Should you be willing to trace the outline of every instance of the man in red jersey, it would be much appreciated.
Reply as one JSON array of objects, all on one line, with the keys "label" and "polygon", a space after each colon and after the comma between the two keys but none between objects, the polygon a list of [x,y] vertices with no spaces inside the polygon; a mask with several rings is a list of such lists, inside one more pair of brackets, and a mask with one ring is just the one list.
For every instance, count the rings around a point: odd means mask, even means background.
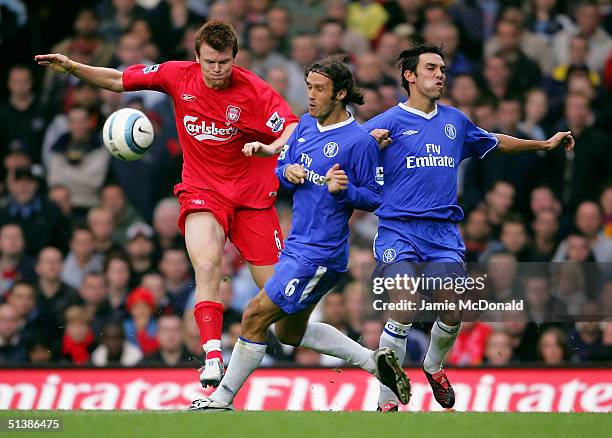
[{"label": "man in red jersey", "polygon": [[173,189],[181,205],[179,225],[185,236],[187,249],[196,275],[196,304],[194,311],[206,357],[205,366],[200,369],[200,380],[203,386],[217,386],[224,373],[220,348],[223,311],[219,291],[221,276],[221,260],[226,237],[233,242],[249,265],[255,282],[261,288],[272,274],[282,246],[282,235],[274,206],[278,184],[274,171],[276,157],[247,156],[267,146],[276,148],[285,144],[298,123],[289,106],[270,86],[251,72],[234,65],[238,44],[234,28],[220,21],[214,20],[203,25],[197,33],[195,43],[195,62],[173,61],[148,66],[134,65],[121,72],[114,69],[90,66],[76,62],[61,54],[37,55],[34,60],[59,72],[71,74],[96,86],[118,92],[148,89],[166,93],[173,98],[177,129],[184,156],[182,182]]}]

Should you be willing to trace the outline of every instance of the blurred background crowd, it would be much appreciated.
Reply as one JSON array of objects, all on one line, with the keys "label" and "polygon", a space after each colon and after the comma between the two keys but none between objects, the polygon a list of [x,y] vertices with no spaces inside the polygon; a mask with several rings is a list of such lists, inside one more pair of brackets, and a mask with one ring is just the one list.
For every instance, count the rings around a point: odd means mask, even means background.
[{"label": "blurred background crowd", "polygon": [[[189,364],[197,367],[202,355],[193,314],[193,275],[182,237],[177,229],[178,203],[171,197],[173,185],[179,181],[182,161],[170,99],[157,92],[113,93],[95,88],[72,77],[34,66],[33,54],[60,52],[79,62],[122,69],[133,64],[149,65],[169,60],[193,60],[194,33],[206,19],[219,18],[233,23],[241,39],[236,62],[264,78],[287,100],[298,116],[307,111],[303,67],[326,55],[344,54],[365,93],[365,104],[350,108],[360,123],[406,99],[393,60],[415,40],[439,44],[446,49],[448,85],[442,103],[456,106],[485,130],[541,140],[558,130],[571,130],[576,140],[575,152],[556,151],[508,156],[489,154],[484,160],[470,159],[460,166],[459,200],[467,215],[462,225],[469,262],[484,262],[490,289],[499,301],[515,295],[526,298],[526,310],[512,312],[500,322],[466,322],[448,361],[454,365],[561,364],[612,361],[612,324],[604,320],[612,311],[612,243],[612,4],[609,0],[587,1],[537,0],[376,1],[310,0],[83,0],[75,3],[56,0],[0,0],[0,49],[3,63],[0,79],[0,121],[0,366],[39,363],[89,365]],[[349,272],[315,311],[314,318],[331,324],[370,348],[376,348],[386,315],[372,311],[371,274],[374,264],[371,248],[377,224],[375,215],[357,212],[351,220],[352,235]],[[110,157],[101,142],[101,127],[109,114],[125,105],[143,110],[155,125],[155,139],[149,153],[140,161],[127,163]],[[240,331],[241,311],[258,290],[233,245],[226,246],[221,287],[225,307],[223,351],[227,359]],[[263,365],[342,365],[335,359],[302,349],[289,349],[272,340]],[[563,262],[578,262],[561,289],[549,269],[531,270],[527,277],[516,274],[529,262]],[[410,333],[406,364],[419,364],[427,350],[428,324],[416,325]],[[291,228],[291,199],[281,194],[277,207],[285,237]],[[549,310],[561,306],[565,315],[604,315],[552,321]]]}]

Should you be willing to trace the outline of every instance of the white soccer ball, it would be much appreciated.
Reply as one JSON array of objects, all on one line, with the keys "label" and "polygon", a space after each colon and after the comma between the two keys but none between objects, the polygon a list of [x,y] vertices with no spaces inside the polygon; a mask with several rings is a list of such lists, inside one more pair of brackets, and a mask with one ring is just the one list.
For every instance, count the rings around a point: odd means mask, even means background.
[{"label": "white soccer ball", "polygon": [[107,119],[103,128],[103,141],[106,147],[113,156],[125,161],[130,161],[142,158],[149,148],[154,138],[154,133],[152,123],[145,114],[138,110],[130,108],[123,108],[111,114]]}]

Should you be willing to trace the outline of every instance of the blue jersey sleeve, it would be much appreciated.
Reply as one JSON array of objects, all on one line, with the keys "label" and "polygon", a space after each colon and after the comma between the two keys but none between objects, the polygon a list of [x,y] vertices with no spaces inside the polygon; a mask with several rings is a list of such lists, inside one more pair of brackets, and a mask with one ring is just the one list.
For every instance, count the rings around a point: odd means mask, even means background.
[{"label": "blue jersey sleeve", "polygon": [[295,191],[296,185],[288,181],[285,176],[285,169],[290,165],[296,163],[295,150],[297,143],[298,133],[300,126],[298,125],[279,154],[277,166],[275,172],[281,186],[290,192]]},{"label": "blue jersey sleeve", "polygon": [[354,174],[354,181],[350,181],[350,176],[347,189],[332,195],[338,202],[342,203],[351,208],[368,211],[373,211],[379,207],[381,199],[382,186],[376,181],[377,170],[381,165],[380,151],[377,143],[371,135],[368,142],[358,143],[350,155],[350,164],[351,171],[346,174]]},{"label": "blue jersey sleeve", "polygon": [[476,156],[482,159],[490,151],[496,147],[498,143],[497,137],[493,134],[483,129],[478,127],[466,118],[465,135],[461,158],[461,161],[468,158]]}]

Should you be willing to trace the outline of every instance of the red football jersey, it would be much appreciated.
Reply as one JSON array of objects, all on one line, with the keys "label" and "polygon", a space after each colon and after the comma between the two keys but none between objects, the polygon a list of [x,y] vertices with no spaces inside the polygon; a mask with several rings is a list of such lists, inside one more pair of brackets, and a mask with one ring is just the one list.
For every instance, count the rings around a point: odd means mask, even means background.
[{"label": "red football jersey", "polygon": [[210,88],[204,83],[199,63],[186,61],[172,61],[149,66],[135,65],[123,71],[123,86],[126,91],[149,89],[164,92],[173,98],[177,131],[184,158],[182,177],[183,182],[196,188],[213,190],[239,206],[251,208],[266,208],[274,204],[279,182],[274,174],[277,157],[245,157],[241,151],[244,144],[253,140],[268,144],[278,138],[287,125],[298,121],[285,100],[272,87],[254,74],[238,66],[233,67],[231,84],[228,88],[219,90]]}]

